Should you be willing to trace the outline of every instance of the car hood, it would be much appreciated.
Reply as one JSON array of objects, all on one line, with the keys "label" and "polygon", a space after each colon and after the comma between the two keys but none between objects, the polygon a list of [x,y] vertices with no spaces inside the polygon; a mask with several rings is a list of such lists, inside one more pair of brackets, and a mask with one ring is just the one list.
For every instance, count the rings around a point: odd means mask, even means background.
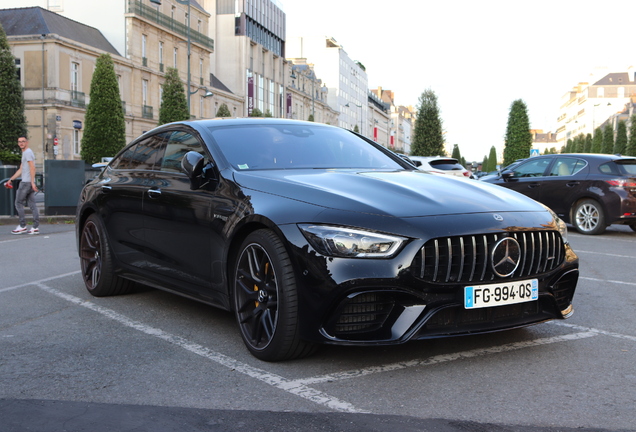
[{"label": "car hood", "polygon": [[418,171],[369,171],[347,170],[264,170],[262,171],[234,172],[234,180],[242,187],[312,204],[326,208],[399,217],[411,217],[490,212],[531,211],[545,211],[544,207],[525,196],[498,186],[472,180],[431,174]]}]

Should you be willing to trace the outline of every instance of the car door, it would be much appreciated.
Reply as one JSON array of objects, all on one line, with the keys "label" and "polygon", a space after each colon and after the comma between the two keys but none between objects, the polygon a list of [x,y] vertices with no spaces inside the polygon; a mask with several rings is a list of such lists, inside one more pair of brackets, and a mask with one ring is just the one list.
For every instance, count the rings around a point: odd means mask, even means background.
[{"label": "car door", "polygon": [[543,180],[541,202],[550,208],[562,218],[566,217],[572,205],[583,193],[587,186],[586,177],[589,169],[586,161],[580,158],[568,156],[558,156],[551,167],[547,177]]},{"label": "car door", "polygon": [[108,233],[113,252],[123,265],[144,268],[147,263],[144,252],[146,248],[142,207],[145,192],[148,187],[163,139],[161,136],[151,136],[134,143],[116,158],[107,169],[97,185],[100,189],[98,204],[104,224]]},{"label": "car door", "polygon": [[190,180],[180,166],[183,156],[191,150],[206,156],[200,139],[191,131],[174,130],[170,132],[166,142],[164,155],[145,192],[143,208],[145,219],[145,233],[149,249],[150,268],[156,275],[184,292],[199,295],[207,290],[201,288],[210,286],[212,241],[211,230],[211,199],[213,192],[206,188],[191,190]]},{"label": "car door", "polygon": [[542,202],[543,188],[543,182],[545,179],[548,168],[552,162],[551,158],[536,157],[538,158],[532,158],[518,165],[511,170],[503,171],[509,175],[503,174],[501,179],[494,183],[516,191],[538,201]]}]

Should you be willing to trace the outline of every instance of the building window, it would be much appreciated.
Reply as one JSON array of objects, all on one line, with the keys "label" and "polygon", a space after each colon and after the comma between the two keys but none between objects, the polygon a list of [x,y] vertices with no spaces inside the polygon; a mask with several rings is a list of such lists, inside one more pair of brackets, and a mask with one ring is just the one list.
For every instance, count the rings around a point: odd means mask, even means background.
[{"label": "building window", "polygon": [[74,155],[79,156],[81,152],[81,143],[80,130],[78,129],[74,129],[73,132],[73,147]]},{"label": "building window", "polygon": [[202,21],[200,20],[198,20],[197,25],[197,30],[200,34],[201,33],[202,23]]},{"label": "building window", "polygon": [[175,68],[177,68],[178,50],[179,49],[175,47],[173,50],[173,63]]},{"label": "building window", "polygon": [[79,63],[75,62],[71,62],[71,90],[74,91],[78,91],[79,87]]},{"label": "building window", "polygon": [[159,68],[160,72],[164,72],[164,42],[159,41]]},{"label": "building window", "polygon": [[171,17],[174,21],[175,17],[176,11],[176,6],[172,6],[171,11]]},{"label": "building window", "polygon": [[144,105],[148,105],[148,80],[144,80],[146,79],[142,80],[142,104]]},{"label": "building window", "polygon": [[261,112],[264,112],[264,78],[261,74],[258,77],[258,107]]},{"label": "building window", "polygon": [[205,97],[201,96],[199,102],[199,116],[200,118],[204,118],[204,98]]},{"label": "building window", "polygon": [[19,58],[15,58],[15,63],[17,75],[18,80],[22,81],[21,80],[21,59]]}]

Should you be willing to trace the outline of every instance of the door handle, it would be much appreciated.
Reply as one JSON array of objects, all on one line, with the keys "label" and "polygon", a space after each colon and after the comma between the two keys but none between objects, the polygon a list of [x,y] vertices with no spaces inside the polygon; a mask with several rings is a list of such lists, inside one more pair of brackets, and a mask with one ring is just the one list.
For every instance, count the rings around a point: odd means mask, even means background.
[{"label": "door handle", "polygon": [[161,190],[159,189],[149,189],[147,192],[150,198],[156,198],[160,197],[161,193]]},{"label": "door handle", "polygon": [[102,185],[101,188],[103,193],[107,193],[112,191],[112,186],[104,185]]},{"label": "door handle", "polygon": [[534,182],[536,183],[532,183],[528,184],[528,188],[533,188],[540,187],[540,183]]},{"label": "door handle", "polygon": [[574,182],[570,182],[566,183],[566,186],[569,187],[574,187],[579,185],[581,183],[577,181],[572,181]]}]

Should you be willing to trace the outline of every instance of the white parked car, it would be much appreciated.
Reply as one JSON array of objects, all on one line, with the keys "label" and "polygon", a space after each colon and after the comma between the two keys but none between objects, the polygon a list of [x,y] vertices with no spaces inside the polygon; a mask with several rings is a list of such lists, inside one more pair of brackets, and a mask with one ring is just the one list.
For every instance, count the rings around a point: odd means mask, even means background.
[{"label": "white parked car", "polygon": [[451,175],[468,178],[473,178],[472,173],[461,165],[457,159],[449,157],[435,156],[426,157],[424,156],[409,156],[409,159],[421,170],[438,174]]}]

